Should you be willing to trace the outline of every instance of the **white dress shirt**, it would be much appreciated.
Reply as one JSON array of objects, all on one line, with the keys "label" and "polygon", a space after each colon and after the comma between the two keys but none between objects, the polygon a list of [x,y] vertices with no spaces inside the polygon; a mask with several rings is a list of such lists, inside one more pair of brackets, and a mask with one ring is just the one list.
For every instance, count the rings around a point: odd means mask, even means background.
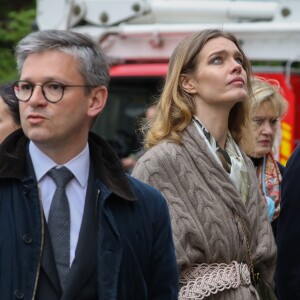
[{"label": "white dress shirt", "polygon": [[[70,267],[74,259],[80,231],[83,216],[87,187],[90,164],[90,156],[88,144],[87,144],[83,151],[64,165],[74,174],[74,177],[66,187],[66,193],[69,201],[71,222],[70,251]],[[61,167],[36,147],[36,145],[30,140],[29,146],[29,151],[32,161],[36,177],[39,187],[42,204],[46,221],[48,222],[49,211],[54,193],[56,189],[56,185],[52,178],[46,173],[55,166]]]}]

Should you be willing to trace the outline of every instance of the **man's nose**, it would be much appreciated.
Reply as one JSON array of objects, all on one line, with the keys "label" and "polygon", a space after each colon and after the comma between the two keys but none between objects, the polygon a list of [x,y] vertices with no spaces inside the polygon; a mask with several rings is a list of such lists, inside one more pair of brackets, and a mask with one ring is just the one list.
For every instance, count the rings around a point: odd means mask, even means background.
[{"label": "man's nose", "polygon": [[32,94],[29,100],[30,104],[33,105],[39,105],[47,103],[47,99],[46,101],[42,88],[42,86],[38,84],[34,84]]}]

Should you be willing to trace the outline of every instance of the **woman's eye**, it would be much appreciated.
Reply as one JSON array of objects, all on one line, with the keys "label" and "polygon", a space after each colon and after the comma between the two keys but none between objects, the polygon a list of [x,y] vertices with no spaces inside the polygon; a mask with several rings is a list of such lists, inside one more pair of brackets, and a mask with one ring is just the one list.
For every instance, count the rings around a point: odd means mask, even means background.
[{"label": "woman's eye", "polygon": [[212,59],[211,62],[213,64],[221,64],[222,62],[222,61],[221,57],[216,57]]},{"label": "woman's eye", "polygon": [[252,122],[257,126],[261,126],[262,125],[264,121],[261,119],[253,119]]},{"label": "woman's eye", "polygon": [[241,65],[243,65],[243,59],[239,57],[235,59],[237,60],[236,61]]},{"label": "woman's eye", "polygon": [[272,119],[271,122],[272,125],[276,125],[278,123],[278,119]]}]

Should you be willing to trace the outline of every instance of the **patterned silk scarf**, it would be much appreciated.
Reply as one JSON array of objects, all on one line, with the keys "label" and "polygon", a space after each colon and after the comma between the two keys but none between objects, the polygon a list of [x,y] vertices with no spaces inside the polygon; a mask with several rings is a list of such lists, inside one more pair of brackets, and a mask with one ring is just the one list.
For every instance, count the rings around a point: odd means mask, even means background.
[{"label": "patterned silk scarf", "polygon": [[241,153],[238,147],[229,133],[228,134],[226,142],[225,149],[221,148],[215,139],[202,124],[198,118],[194,116],[193,120],[197,127],[200,134],[202,133],[208,142],[209,148],[212,152],[219,160],[226,171],[230,177],[235,186],[240,193],[243,202],[246,203],[248,196],[249,185],[248,184],[248,170]]},{"label": "patterned silk scarf", "polygon": [[[278,218],[280,211],[280,198],[281,200],[280,188],[282,177],[279,168],[275,159],[272,153],[268,153],[264,158],[265,164],[261,163],[257,168],[257,174],[259,181],[261,190],[264,196],[268,196],[274,201],[275,205],[275,209],[274,214],[272,220],[273,221]],[[263,183],[263,177],[265,182],[265,186]]]},{"label": "patterned silk scarf", "polygon": [[204,135],[214,150],[220,161],[225,170],[230,174],[232,165],[230,157],[226,151],[222,148],[219,145],[215,139],[202,124],[197,117],[193,117],[195,122],[199,127],[202,131]]}]

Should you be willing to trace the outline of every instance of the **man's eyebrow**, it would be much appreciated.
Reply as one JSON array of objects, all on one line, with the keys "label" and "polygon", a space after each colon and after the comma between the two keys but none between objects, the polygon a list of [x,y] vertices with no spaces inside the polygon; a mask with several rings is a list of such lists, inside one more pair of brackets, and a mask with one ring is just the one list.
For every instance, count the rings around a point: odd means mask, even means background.
[{"label": "man's eyebrow", "polygon": [[[52,81],[57,82],[61,82],[62,84],[63,80],[61,79],[56,78],[58,77],[48,76],[50,77],[46,77],[42,79],[40,83],[43,83]],[[35,82],[29,77],[25,77],[19,80],[23,81],[27,81],[31,83],[37,83],[39,82]]]}]

